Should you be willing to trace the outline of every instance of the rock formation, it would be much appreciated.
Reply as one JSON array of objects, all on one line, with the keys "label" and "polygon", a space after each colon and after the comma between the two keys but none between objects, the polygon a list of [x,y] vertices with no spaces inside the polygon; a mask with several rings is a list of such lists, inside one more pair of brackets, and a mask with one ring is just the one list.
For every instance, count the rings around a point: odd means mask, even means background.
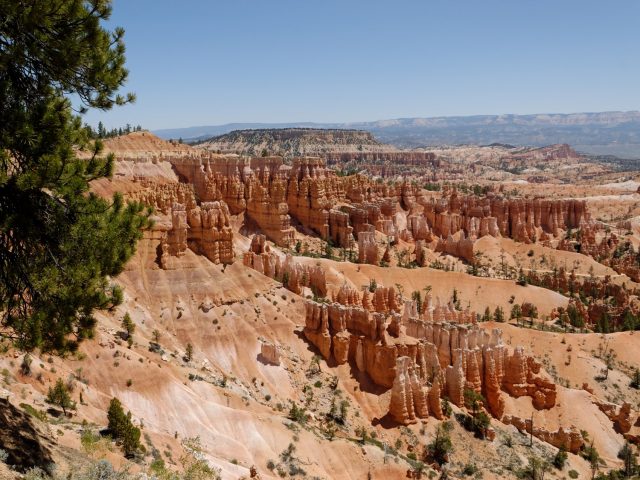
[{"label": "rock formation", "polygon": [[584,200],[561,200],[508,198],[492,195],[481,197],[473,195],[459,196],[455,190],[450,194],[438,200],[421,201],[427,222],[432,231],[443,239],[462,230],[466,236],[473,239],[488,235],[494,236],[501,235],[521,242],[530,243],[536,240],[538,235],[544,232],[555,237],[561,229],[579,228],[590,220]]},{"label": "rock formation", "polygon": [[457,311],[451,306],[432,306],[429,298],[423,311],[419,313],[414,302],[406,301],[403,309],[395,299],[397,294],[394,289],[377,288],[372,302],[366,290],[361,301],[371,308],[366,309],[359,306],[357,293],[345,286],[335,296],[344,303],[321,304],[310,301],[306,303],[306,316],[304,333],[307,339],[318,348],[325,359],[333,357],[338,365],[352,360],[357,370],[367,374],[376,385],[392,389],[390,413],[399,423],[411,423],[428,411],[438,418],[443,414],[438,400],[446,395],[454,405],[464,406],[464,390],[469,389],[482,393],[487,401],[486,407],[493,416],[500,418],[504,412],[504,392],[516,397],[525,395],[531,397],[535,408],[546,409],[554,407],[556,395],[555,384],[540,373],[540,365],[519,346],[512,351],[502,342],[500,330],[487,331],[480,328],[475,322],[476,314],[468,311]]},{"label": "rock formation", "polygon": [[377,244],[375,238],[375,232],[367,231],[358,234],[358,259],[359,263],[364,263],[376,265],[379,263],[379,254]]},{"label": "rock formation", "polygon": [[214,263],[232,263],[234,259],[233,242],[233,234],[230,224],[230,212],[225,202],[221,201],[197,203],[193,186],[180,183],[155,184],[146,180],[140,180],[141,189],[126,195],[156,209],[157,213],[156,221],[150,232],[145,233],[145,238],[157,244],[158,262],[163,269],[174,269],[173,257],[182,257],[188,248],[205,256]]},{"label": "rock formation", "polygon": [[533,427],[530,419],[522,419],[518,417],[509,415],[505,415],[502,419],[502,423],[513,425],[520,431],[531,434],[533,429],[533,436],[558,448],[564,447],[569,452],[577,454],[584,445],[584,440],[579,430],[574,427],[565,428],[561,427],[558,430],[551,432],[543,428],[533,425]]},{"label": "rock formation", "polygon": [[612,421],[617,432],[624,434],[628,433],[632,429],[633,424],[631,404],[625,402],[620,406],[607,402],[595,401],[596,406]]},{"label": "rock formation", "polygon": [[319,265],[311,266],[297,263],[290,254],[283,257],[271,250],[264,235],[258,234],[253,237],[249,251],[243,255],[243,264],[275,280],[282,282],[285,287],[296,294],[302,294],[303,288],[308,287],[316,296],[323,297],[327,294],[327,288],[324,268]]},{"label": "rock formation", "polygon": [[188,243],[191,249],[198,253],[202,254],[215,263],[232,263],[234,255],[232,243],[233,235],[230,225],[230,217],[227,205],[221,201],[204,202],[199,206],[193,209],[188,212],[188,221],[189,225],[188,236]]},{"label": "rock formation", "polygon": [[271,343],[265,342],[261,342],[261,357],[264,362],[274,365],[280,365],[280,355],[277,346]]},{"label": "rock formation", "polygon": [[391,390],[391,397],[389,409],[389,413],[392,418],[399,423],[407,425],[416,422],[418,418],[426,418],[428,415],[428,407],[425,389],[416,372],[416,367],[411,358],[404,356],[396,358],[396,372],[394,381]]}]

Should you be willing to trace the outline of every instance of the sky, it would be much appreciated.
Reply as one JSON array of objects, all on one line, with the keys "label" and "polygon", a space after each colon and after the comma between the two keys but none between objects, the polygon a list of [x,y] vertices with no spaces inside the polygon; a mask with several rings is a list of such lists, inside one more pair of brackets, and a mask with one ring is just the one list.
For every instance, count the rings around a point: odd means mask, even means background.
[{"label": "sky", "polygon": [[108,128],[139,124],[148,129],[171,128],[239,122],[354,122],[397,118],[488,114],[566,113],[640,109],[640,0],[414,0],[113,0],[113,14],[106,27],[124,27],[129,80],[122,91],[136,93],[137,103],[107,112],[90,111],[84,120],[95,126],[100,119]]}]

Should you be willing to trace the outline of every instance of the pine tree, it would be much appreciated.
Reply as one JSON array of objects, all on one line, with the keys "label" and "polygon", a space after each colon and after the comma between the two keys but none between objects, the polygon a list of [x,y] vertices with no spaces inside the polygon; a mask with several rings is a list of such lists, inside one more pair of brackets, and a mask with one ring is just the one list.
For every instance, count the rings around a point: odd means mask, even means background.
[{"label": "pine tree", "polygon": [[68,387],[61,378],[58,378],[54,387],[50,387],[47,394],[46,398],[47,402],[60,407],[63,409],[63,413],[66,415],[68,409],[74,408],[74,403],[71,398],[69,392]]},{"label": "pine tree", "polygon": [[522,315],[522,309],[520,305],[518,304],[514,304],[511,310],[510,317],[512,319],[516,319],[516,320],[519,325]]},{"label": "pine tree", "polygon": [[[80,114],[91,108],[105,110],[134,100],[133,95],[122,96],[116,93],[127,79],[122,29],[108,30],[100,25],[111,16],[110,0],[50,0],[45,2],[0,2],[0,150],[0,277],[0,337],[9,338],[26,351],[36,348],[59,353],[76,349],[78,341],[92,336],[95,323],[93,310],[113,306],[117,290],[108,279],[118,274],[133,253],[142,228],[148,226],[148,216],[139,204],[125,203],[120,195],[109,201],[89,193],[89,182],[113,174],[113,156],[101,157],[102,142],[91,139],[79,116],[74,116],[69,98],[78,98]],[[86,152],[86,158],[77,158],[78,148]]]},{"label": "pine tree", "polygon": [[126,457],[131,457],[141,448],[140,441],[141,432],[139,428],[134,426],[131,420],[131,413],[129,412],[126,417],[127,421],[121,436],[122,449]]},{"label": "pine tree", "polygon": [[128,312],[124,315],[122,322],[122,326],[123,330],[127,333],[127,339],[131,337],[135,331],[135,324],[132,320]]},{"label": "pine tree", "polygon": [[107,414],[108,422],[108,429],[114,439],[121,444],[125,456],[130,457],[140,450],[141,446],[140,441],[141,432],[139,428],[134,426],[131,417],[131,411],[125,415],[120,401],[115,397],[111,400]]},{"label": "pine tree", "polygon": [[111,434],[114,438],[118,438],[124,430],[126,423],[126,416],[122,407],[121,403],[118,399],[114,397],[110,402],[107,414],[108,422],[108,429]]},{"label": "pine tree", "polygon": [[444,422],[437,425],[435,436],[433,441],[425,447],[425,460],[432,460],[441,465],[448,462],[449,458],[449,454],[453,449],[453,447],[450,435],[451,425],[449,422]]}]

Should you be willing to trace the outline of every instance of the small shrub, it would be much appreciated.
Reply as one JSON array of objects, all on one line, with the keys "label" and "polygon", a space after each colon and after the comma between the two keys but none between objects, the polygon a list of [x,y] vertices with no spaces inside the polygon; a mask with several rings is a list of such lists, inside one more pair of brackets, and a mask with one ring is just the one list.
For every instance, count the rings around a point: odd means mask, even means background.
[{"label": "small shrub", "polygon": [[562,470],[564,467],[568,458],[567,450],[563,447],[561,447],[554,457],[552,462],[555,468],[559,469],[557,470]]},{"label": "small shrub", "polygon": [[465,465],[462,471],[462,474],[466,476],[470,476],[474,475],[479,471],[478,467],[474,464],[470,463]]},{"label": "small shrub", "polygon": [[186,347],[186,350],[184,359],[186,362],[190,362],[192,360],[193,356],[193,347],[189,342]]},{"label": "small shrub", "polygon": [[32,358],[30,354],[26,353],[23,357],[20,368],[22,375],[26,376],[30,376],[31,374],[31,370]]},{"label": "small shrub", "polygon": [[299,423],[304,425],[307,420],[307,416],[306,409],[298,407],[295,402],[291,402],[291,407],[289,411],[288,418]]}]

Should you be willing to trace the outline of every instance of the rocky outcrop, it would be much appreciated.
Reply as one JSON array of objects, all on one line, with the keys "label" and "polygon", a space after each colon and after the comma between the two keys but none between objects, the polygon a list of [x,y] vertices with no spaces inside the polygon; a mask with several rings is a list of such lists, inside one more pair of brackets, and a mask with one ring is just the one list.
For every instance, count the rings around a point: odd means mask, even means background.
[{"label": "rocky outcrop", "polygon": [[304,334],[307,339],[318,348],[323,357],[326,359],[330,358],[331,352],[331,336],[329,332],[328,309],[326,305],[308,301],[305,305],[305,321]]},{"label": "rocky outcrop", "polygon": [[[170,211],[171,221],[171,229],[167,231],[166,235],[163,240],[166,245],[166,252],[172,256],[179,257],[184,255],[188,247],[188,233],[189,225],[187,215],[187,211],[184,204],[174,203]],[[166,262],[166,257],[162,262]],[[163,244],[163,250],[165,247]]]},{"label": "rocky outcrop", "polygon": [[458,406],[463,406],[464,402],[465,378],[465,374],[462,363],[463,359],[462,355],[458,355],[454,365],[446,365],[445,373],[447,392],[447,396],[452,403]]},{"label": "rocky outcrop", "polygon": [[613,423],[616,431],[622,434],[626,434],[631,430],[633,423],[631,405],[625,401],[621,406],[607,402],[602,402],[597,400],[593,402]]},{"label": "rocky outcrop", "polygon": [[355,244],[353,233],[354,230],[349,221],[349,214],[340,210],[332,209],[329,212],[329,236],[334,245],[337,245],[351,250]]},{"label": "rocky outcrop", "polygon": [[474,251],[473,249],[476,237],[466,237],[464,231],[459,231],[454,238],[450,233],[445,240],[439,238],[435,250],[464,259],[471,263],[474,261]]},{"label": "rocky outcrop", "polygon": [[252,159],[250,164],[252,173],[245,178],[245,187],[246,213],[260,228],[264,233],[278,245],[287,247],[292,246],[294,230],[290,225],[289,207],[287,203],[287,174],[280,157],[267,157],[258,159]]},{"label": "rocky outcrop", "polygon": [[327,293],[327,287],[324,269],[319,265],[306,265],[297,263],[290,254],[283,257],[270,249],[265,236],[261,234],[253,236],[249,251],[243,255],[243,264],[273,279],[281,282],[288,289],[297,294],[302,294],[305,287],[310,289],[316,295],[323,298]]},{"label": "rocky outcrop", "polygon": [[232,263],[234,258],[233,245],[233,235],[230,223],[230,215],[227,205],[219,200],[214,202],[205,202],[188,212],[188,218],[189,228],[187,237],[189,246],[192,250],[205,256],[214,263]]},{"label": "rocky outcrop", "polygon": [[532,424],[531,420],[509,415],[505,415],[502,419],[503,423],[515,426],[519,431],[531,434],[537,438],[558,448],[564,447],[567,451],[575,454],[580,451],[584,444],[583,438],[579,430],[574,427],[565,428],[561,427],[557,430],[552,432]]},{"label": "rocky outcrop", "polygon": [[429,411],[435,418],[440,420],[444,418],[444,413],[442,409],[442,404],[441,400],[442,394],[440,379],[439,375],[434,375],[432,385],[428,393],[428,405]]},{"label": "rocky outcrop", "polygon": [[260,354],[263,362],[273,365],[280,365],[280,355],[277,346],[271,343],[267,342],[261,342],[261,350]]},{"label": "rocky outcrop", "polygon": [[333,301],[340,304],[345,305],[360,305],[361,303],[360,295],[357,290],[346,283],[344,283],[338,291],[333,297]]},{"label": "rocky outcrop", "polygon": [[403,308],[396,300],[397,291],[378,287],[371,298],[367,289],[362,296],[362,302],[368,309],[358,306],[358,292],[344,285],[336,295],[343,303],[321,304],[307,301],[304,335],[307,339],[319,349],[325,359],[333,357],[338,365],[351,360],[359,373],[367,374],[376,385],[392,389],[391,416],[401,423],[410,423],[427,411],[439,418],[443,416],[439,398],[446,396],[455,405],[464,407],[464,391],[470,389],[482,394],[486,399],[486,407],[493,416],[500,418],[504,413],[504,392],[514,396],[530,396],[536,409],[551,408],[555,403],[555,385],[540,372],[540,365],[519,347],[512,351],[502,342],[500,330],[482,330],[475,322],[476,314],[468,311],[457,311],[451,306],[433,306],[428,297],[423,311],[419,313],[415,302],[406,301]]},{"label": "rocky outcrop", "polygon": [[533,405],[536,409],[549,409],[555,405],[556,397],[556,385],[549,380],[541,376],[536,375],[540,372],[540,364],[531,357],[527,357],[524,353],[523,347],[517,346],[511,356],[506,357],[505,362],[505,372],[502,381],[503,388],[513,397],[528,396],[532,397]]},{"label": "rocky outcrop", "polygon": [[157,242],[158,262],[163,269],[175,268],[174,258],[183,256],[188,248],[205,256],[214,263],[232,263],[234,259],[233,242],[233,234],[230,224],[230,215],[227,205],[222,201],[197,203],[193,186],[181,183],[173,183],[157,184],[141,178],[139,182],[143,188],[127,195],[130,198],[155,208],[158,216],[150,233],[146,234],[147,239]]},{"label": "rocky outcrop", "polygon": [[378,265],[379,261],[379,255],[377,243],[375,237],[375,232],[371,231],[358,233],[358,259],[359,263],[363,263],[375,265]]},{"label": "rocky outcrop", "polygon": [[565,200],[508,198],[492,195],[481,197],[473,195],[459,196],[454,189],[450,195],[446,195],[438,200],[421,201],[427,222],[432,231],[443,239],[460,231],[464,232],[467,237],[473,239],[488,235],[497,236],[498,234],[525,243],[535,242],[539,234],[544,233],[557,237],[560,230],[578,228],[588,222],[589,218],[585,200]]},{"label": "rocky outcrop", "polygon": [[204,201],[212,201],[221,200],[228,204],[231,214],[236,215],[245,213],[268,237],[281,246],[290,246],[293,240],[293,230],[290,225],[290,218],[288,212],[287,197],[288,167],[284,166],[281,157],[259,157],[251,159],[198,152],[193,154],[169,159],[176,170],[185,180],[193,185],[198,198]]},{"label": "rocky outcrop", "polygon": [[51,450],[52,444],[50,432],[41,433],[30,415],[14,406],[8,399],[0,398],[0,447],[6,455],[3,462],[20,472],[26,472],[33,468],[45,469],[52,474],[52,467],[55,467]]},{"label": "rocky outcrop", "polygon": [[303,225],[313,230],[324,239],[329,239],[329,211],[334,204],[335,199],[331,198],[335,192],[338,182],[333,179],[326,170],[324,162],[321,158],[295,158],[293,164],[288,184],[287,200],[291,215]]},{"label": "rocky outcrop", "polygon": [[428,407],[425,389],[416,372],[416,367],[414,362],[409,357],[403,356],[396,359],[396,372],[394,381],[391,390],[391,397],[389,409],[389,414],[396,422],[406,425],[417,422],[417,418],[426,418],[428,415]]},{"label": "rocky outcrop", "polygon": [[487,349],[483,351],[484,369],[484,377],[481,388],[481,392],[487,403],[487,407],[494,417],[501,419],[504,413],[505,403],[501,395],[500,390],[499,374],[495,359],[492,350]]}]

